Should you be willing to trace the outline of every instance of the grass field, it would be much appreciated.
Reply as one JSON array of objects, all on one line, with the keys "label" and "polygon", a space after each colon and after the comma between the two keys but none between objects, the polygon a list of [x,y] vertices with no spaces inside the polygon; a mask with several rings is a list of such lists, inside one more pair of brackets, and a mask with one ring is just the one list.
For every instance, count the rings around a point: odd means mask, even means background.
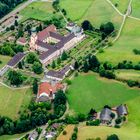
[{"label": "grass field", "polygon": [[136,55],[133,53],[133,49],[140,49],[140,40],[139,42],[140,34],[140,21],[128,18],[125,25],[121,35],[119,39],[112,47],[106,49],[104,53],[101,53],[97,55],[100,60],[103,61],[109,61],[115,64],[124,60],[132,61],[132,62],[136,63],[140,62],[140,55]]},{"label": "grass field", "polygon": [[64,136],[62,132],[58,137],[57,140],[70,140],[72,133],[73,133],[74,125],[69,125],[65,127],[67,128],[63,129],[68,133],[65,135]]},{"label": "grass field", "polygon": [[21,134],[17,134],[13,135],[6,135],[0,136],[0,140],[15,140],[23,136],[25,133]]},{"label": "grass field", "polygon": [[92,108],[93,108],[99,111],[102,108],[106,105],[115,106],[136,98],[136,97],[140,97],[140,91],[137,89],[131,89],[125,85],[121,83],[115,81],[111,81],[106,79],[98,79],[100,78],[96,75],[92,73],[91,73],[87,75],[83,75],[76,77],[73,81],[72,79],[72,84],[68,90],[68,92],[67,96],[70,107],[70,110],[73,112],[88,113],[88,111]]},{"label": "grass field", "polygon": [[115,73],[118,79],[131,80],[133,80],[140,81],[140,71],[132,70],[116,70]]},{"label": "grass field", "polygon": [[18,112],[23,110],[28,107],[28,105],[31,99],[31,90],[29,89],[25,89],[13,90],[8,88],[1,85],[0,86],[0,115],[5,116],[7,116],[13,119],[17,119],[18,117]]},{"label": "grass field", "polygon": [[139,18],[140,18],[140,0],[133,0],[132,3],[132,16]]},{"label": "grass field", "polygon": [[114,23],[116,28],[120,27],[120,25],[122,21],[122,17],[114,10],[110,4],[109,4],[104,0],[85,0],[87,1],[81,0],[62,0],[60,4],[62,8],[66,9],[67,13],[67,17],[68,17],[73,20],[78,21],[76,22],[81,23],[85,20],[89,20],[94,25],[92,26],[98,27],[103,23],[105,23],[110,21]]},{"label": "grass field", "polygon": [[128,6],[129,2],[129,0],[111,0],[111,1],[114,5],[117,4],[119,6],[115,7],[123,14],[124,14]]},{"label": "grass field", "polygon": [[0,69],[6,65],[11,58],[12,57],[1,55],[0,56],[0,61],[2,61],[2,63],[0,63]]},{"label": "grass field", "polygon": [[42,21],[46,20],[51,16],[53,12],[52,3],[50,2],[45,2],[37,1],[39,2],[34,2],[32,3],[20,12],[20,15],[24,16],[23,17],[22,21],[23,20],[30,18],[33,18],[38,20],[42,20]]}]

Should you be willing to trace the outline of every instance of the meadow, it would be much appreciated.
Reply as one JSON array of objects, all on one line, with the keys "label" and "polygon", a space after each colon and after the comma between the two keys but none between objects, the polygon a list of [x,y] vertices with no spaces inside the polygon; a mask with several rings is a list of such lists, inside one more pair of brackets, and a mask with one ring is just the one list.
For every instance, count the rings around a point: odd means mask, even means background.
[{"label": "meadow", "polygon": [[87,114],[92,107],[98,111],[102,109],[105,105],[108,105],[113,107],[115,106],[136,98],[136,97],[140,97],[140,91],[137,89],[131,89],[127,86],[119,82],[113,80],[109,80],[98,77],[96,74],[90,73],[86,75],[80,75],[72,80],[72,85],[69,87],[67,96],[70,109],[71,112]]},{"label": "meadow", "polygon": [[135,17],[140,18],[140,1],[138,0],[133,0],[132,3],[132,14],[131,15]]},{"label": "meadow", "polygon": [[116,7],[123,15],[125,13],[129,3],[129,0],[122,0],[124,1],[120,0],[111,0],[111,1],[115,6],[117,3],[117,7]]},{"label": "meadow", "polygon": [[19,116],[19,110],[20,112],[22,111],[26,108],[27,108],[32,96],[31,94],[31,92],[32,94],[31,89],[13,89],[13,90],[1,85],[0,86],[0,115],[2,116],[6,116],[12,119],[17,119]]},{"label": "meadow", "polygon": [[22,20],[24,20],[30,18],[31,18],[44,21],[45,20],[46,20],[52,16],[53,10],[52,4],[51,2],[47,2],[37,1],[39,2],[34,2],[32,3],[20,12],[21,17],[22,15]]},{"label": "meadow", "polygon": [[113,22],[117,30],[119,28],[122,21],[122,16],[121,16],[114,10],[110,4],[103,0],[85,0],[87,1],[79,0],[78,1],[72,0],[62,0],[60,3],[61,8],[62,8],[66,9],[67,13],[67,17],[75,21],[80,24],[85,20],[89,20],[92,24],[95,27],[99,28],[99,26],[103,23],[109,22],[109,21]]},{"label": "meadow", "polygon": [[0,61],[3,63],[0,63],[0,69],[6,65],[11,58],[12,57],[1,55],[0,56]]},{"label": "meadow", "polygon": [[114,64],[118,64],[118,62],[121,62],[125,60],[132,61],[133,63],[137,63],[140,62],[140,55],[136,55],[133,53],[133,49],[140,49],[140,43],[139,39],[140,35],[140,21],[129,18],[127,19],[122,32],[120,38],[112,45],[114,46],[108,47],[108,48],[104,50],[104,53],[100,53],[97,55],[100,61],[104,61],[102,62],[108,61],[113,63]]}]

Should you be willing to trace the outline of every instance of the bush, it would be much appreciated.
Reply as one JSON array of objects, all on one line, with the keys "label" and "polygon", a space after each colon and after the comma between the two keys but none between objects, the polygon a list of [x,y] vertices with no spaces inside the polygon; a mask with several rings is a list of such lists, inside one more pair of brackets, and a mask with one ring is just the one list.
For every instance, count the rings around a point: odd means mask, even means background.
[{"label": "bush", "polygon": [[120,124],[122,121],[122,119],[120,118],[118,118],[115,120],[116,124]]},{"label": "bush", "polygon": [[67,133],[64,129],[63,134],[64,135],[68,134]]},{"label": "bush", "polygon": [[108,135],[107,140],[119,140],[118,136],[115,134],[109,136]]},{"label": "bush", "polygon": [[89,126],[99,126],[100,125],[100,121],[101,120],[97,119],[93,121],[90,121],[86,122],[86,125]]},{"label": "bush", "polygon": [[66,82],[69,86],[70,85],[72,84],[71,80],[67,79]]}]

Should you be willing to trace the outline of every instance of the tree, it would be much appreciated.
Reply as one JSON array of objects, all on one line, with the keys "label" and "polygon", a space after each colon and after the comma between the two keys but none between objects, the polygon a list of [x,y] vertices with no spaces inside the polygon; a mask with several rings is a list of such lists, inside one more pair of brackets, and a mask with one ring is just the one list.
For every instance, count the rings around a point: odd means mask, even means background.
[{"label": "tree", "polygon": [[34,72],[37,74],[41,74],[43,71],[42,64],[39,62],[35,62],[37,61],[34,62],[32,67]]},{"label": "tree", "polygon": [[83,66],[83,70],[86,74],[89,70],[89,66],[87,62],[88,61],[85,61]]},{"label": "tree", "polygon": [[17,26],[18,26],[18,23],[16,19],[14,25]]},{"label": "tree", "polygon": [[13,25],[11,25],[10,28],[10,30],[15,30],[15,26]]},{"label": "tree", "polygon": [[82,27],[85,31],[88,30],[93,30],[93,26],[91,25],[90,21],[86,20],[84,22],[83,20]]},{"label": "tree", "polygon": [[55,61],[53,61],[51,67],[54,68],[56,67]]},{"label": "tree", "polygon": [[33,82],[33,93],[36,94],[38,93],[38,80],[35,78]]},{"label": "tree", "polygon": [[76,60],[74,64],[74,68],[76,71],[79,67],[79,64]]},{"label": "tree", "polygon": [[27,55],[26,60],[29,64],[33,64],[35,61],[39,61],[38,57],[35,53],[31,52]]},{"label": "tree", "polygon": [[9,80],[11,85],[14,85],[18,86],[22,84],[23,82],[23,78],[21,74],[22,73],[17,72],[13,70],[14,71],[10,71],[8,74],[8,80]]},{"label": "tree", "polygon": [[106,36],[113,32],[115,28],[113,24],[114,23],[109,22],[105,24],[102,24],[100,27],[100,31],[104,33],[105,33]]},{"label": "tree", "polygon": [[61,62],[61,58],[59,56],[57,59],[57,64],[59,65]]},{"label": "tree", "polygon": [[67,13],[65,9],[62,9],[62,12],[66,17]]},{"label": "tree", "polygon": [[107,140],[119,140],[118,136],[115,134],[109,136],[108,135]]},{"label": "tree", "polygon": [[67,59],[68,57],[67,53],[64,51],[63,52],[61,57],[61,61],[62,59],[63,61]]}]

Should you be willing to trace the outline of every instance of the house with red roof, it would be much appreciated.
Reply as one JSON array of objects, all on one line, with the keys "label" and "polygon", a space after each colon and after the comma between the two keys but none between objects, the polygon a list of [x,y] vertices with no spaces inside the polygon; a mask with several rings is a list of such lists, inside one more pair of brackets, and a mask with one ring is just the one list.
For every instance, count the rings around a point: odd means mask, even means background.
[{"label": "house with red roof", "polygon": [[27,42],[26,38],[22,37],[20,37],[17,41],[16,43],[20,45],[21,45],[25,46],[27,43]]},{"label": "house with red roof", "polygon": [[60,83],[57,83],[53,85],[48,82],[42,82],[39,86],[37,97],[36,101],[39,102],[51,101],[52,100],[55,98],[55,93],[59,90],[63,90],[64,86]]}]

